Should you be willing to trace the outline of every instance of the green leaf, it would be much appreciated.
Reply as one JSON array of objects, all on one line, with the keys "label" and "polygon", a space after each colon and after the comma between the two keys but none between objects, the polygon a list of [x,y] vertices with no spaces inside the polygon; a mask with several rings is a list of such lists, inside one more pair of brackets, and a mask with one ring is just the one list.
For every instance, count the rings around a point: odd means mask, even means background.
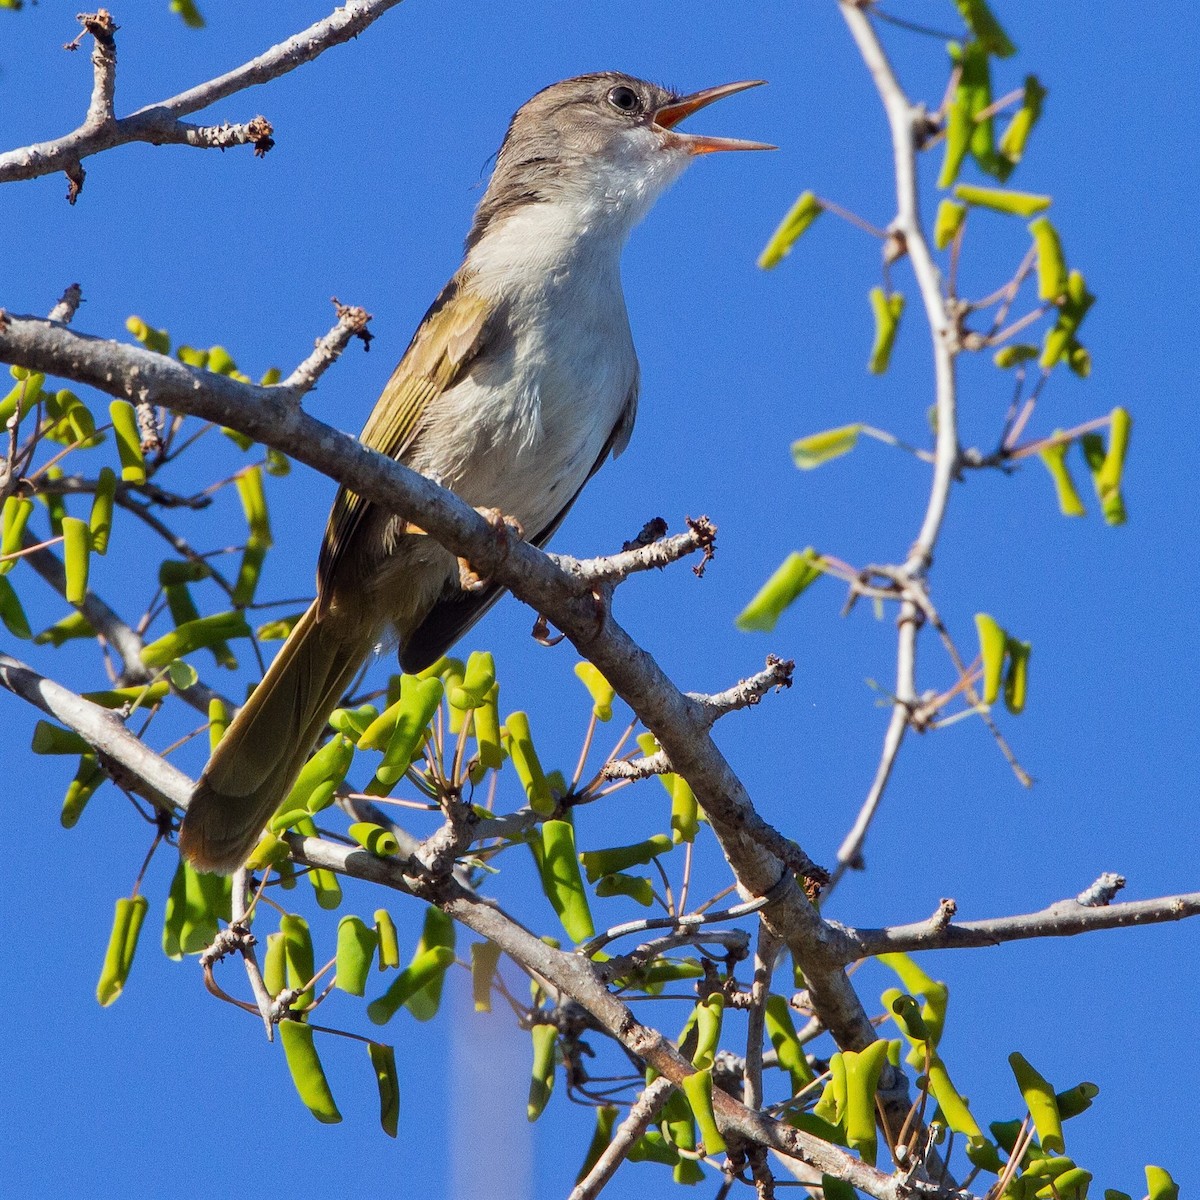
[{"label": "green leaf", "polygon": [[108,407],[117,443],[122,481],[143,485],[146,481],[146,469],[134,405],[124,400],[113,400]]},{"label": "green leaf", "polygon": [[377,931],[356,916],[346,915],[341,918],[337,928],[335,985],[341,990],[356,996],[364,996],[371,964],[378,946],[379,938]]},{"label": "green leaf", "polygon": [[792,443],[790,449],[795,465],[802,470],[810,470],[852,451],[857,444],[863,425],[858,423],[824,431],[801,438]]},{"label": "green leaf", "polygon": [[203,28],[205,24],[204,18],[197,8],[193,0],[170,0],[170,10],[179,15],[187,26],[194,29]]},{"label": "green leaf", "polygon": [[167,666],[171,661],[197,649],[215,645],[229,638],[250,637],[250,631],[243,614],[237,611],[230,611],[187,621],[177,626],[175,630],[145,646],[141,652],[141,659],[145,666],[155,668]]},{"label": "green leaf", "polygon": [[954,194],[960,200],[969,205],[987,208],[1000,213],[1029,217],[1050,208],[1052,200],[1049,196],[960,183],[955,185]]},{"label": "green leaf", "polygon": [[773,269],[787,256],[798,239],[824,210],[820,202],[811,191],[805,191],[799,197],[785,216],[760,254],[757,265],[764,270]]},{"label": "green leaf", "polygon": [[173,686],[181,691],[185,690],[193,686],[198,681],[199,675],[193,666],[182,659],[175,659],[167,667],[168,678]]},{"label": "green leaf", "polygon": [[955,0],[964,21],[977,41],[991,54],[1001,58],[1010,57],[1016,53],[1016,49],[995,17],[990,10],[985,0]]},{"label": "green leaf", "polygon": [[603,876],[623,871],[632,866],[649,864],[655,857],[673,850],[674,841],[666,835],[659,834],[637,843],[605,849],[580,852],[578,857],[584,868],[589,882],[594,883]]},{"label": "green leaf", "polygon": [[988,613],[975,613],[975,621],[977,629],[983,666],[983,702],[989,705],[995,702],[1000,690],[1007,637],[1005,631]]},{"label": "green leaf", "polygon": [[1039,299],[1048,302],[1056,302],[1067,291],[1068,273],[1059,235],[1048,217],[1039,217],[1028,225],[1029,232],[1033,236],[1037,258],[1038,286]]},{"label": "green leaf", "polygon": [[651,907],[654,901],[652,884],[648,877],[634,876],[618,872],[603,876],[596,883],[595,893],[598,898],[607,898],[619,895],[628,897],[645,907]]},{"label": "green leaf", "polygon": [[97,985],[97,1000],[103,1008],[111,1005],[121,995],[131,967],[140,932],[148,907],[146,896],[139,895],[134,897],[121,897],[116,901],[114,918],[100,978]]},{"label": "green leaf", "polygon": [[1043,1149],[1055,1154],[1063,1154],[1065,1147],[1054,1089],[1019,1052],[1013,1052],[1009,1057],[1009,1062],[1028,1109]]},{"label": "green leaf", "polygon": [[995,354],[993,360],[997,367],[1006,370],[1038,358],[1040,353],[1036,346],[1017,343],[1001,347]]},{"label": "green leaf", "polygon": [[541,853],[537,856],[543,890],[572,941],[579,943],[593,936],[595,931],[576,855],[573,825],[567,820],[546,820],[541,827]]},{"label": "green leaf", "polygon": [[319,1122],[328,1124],[339,1123],[342,1119],[329,1087],[328,1082],[313,1042],[313,1029],[306,1024],[289,1019],[280,1022],[278,1026],[281,1041],[294,1086],[304,1104]]},{"label": "green leaf", "polygon": [[1152,1165],[1147,1165],[1145,1169],[1148,1191],[1148,1200],[1178,1200],[1179,1192],[1179,1186],[1165,1169]]},{"label": "green leaf", "polygon": [[369,1041],[368,1046],[370,1060],[375,1072],[380,1104],[380,1124],[385,1133],[394,1139],[397,1135],[400,1097],[394,1050],[392,1046]]},{"label": "green leaf", "polygon": [[593,701],[593,713],[597,720],[606,722],[612,719],[612,706],[615,696],[615,691],[595,665],[587,661],[581,661],[575,665],[574,672],[587,689]]},{"label": "green leaf", "polygon": [[809,546],[804,551],[791,553],[738,616],[735,622],[736,627],[743,631],[769,632],[773,630],[782,612],[823,573],[822,558]]},{"label": "green leaf", "polygon": [[868,295],[875,320],[875,337],[868,365],[869,372],[876,374],[886,373],[905,304],[904,296],[899,291],[887,295],[881,287],[875,286]]},{"label": "green leaf", "polygon": [[940,250],[945,249],[953,240],[962,226],[967,212],[967,206],[956,202],[948,198],[943,198],[939,203],[934,226],[934,238],[936,247]]},{"label": "green leaf", "polygon": [[1029,74],[1025,81],[1025,93],[1022,105],[1013,115],[998,144],[999,153],[1010,166],[1009,171],[1021,161],[1029,135],[1040,117],[1043,102],[1047,93],[1035,76]]},{"label": "green leaf", "polygon": [[11,634],[19,639],[28,640],[32,638],[32,632],[22,605],[16,592],[9,580],[0,573],[0,620]]},{"label": "green leaf", "polygon": [[1061,441],[1046,445],[1039,452],[1039,457],[1053,480],[1061,513],[1065,516],[1080,517],[1086,515],[1086,509],[1078,493],[1066,462],[1066,456],[1071,442]]},{"label": "green leaf", "polygon": [[507,748],[529,804],[533,811],[541,815],[553,814],[556,804],[532,740],[527,713],[518,711],[509,715],[504,724],[508,734]]},{"label": "green leaf", "polygon": [[545,1109],[553,1089],[555,1068],[555,1050],[557,1039],[557,1029],[552,1024],[540,1023],[532,1026],[533,1060],[526,1118],[531,1122],[536,1121]]},{"label": "green leaf", "polygon": [[726,1150],[726,1144],[718,1128],[712,1104],[712,1069],[709,1067],[684,1077],[681,1086],[693,1111],[700,1140],[703,1144],[705,1154],[709,1156],[719,1154]]}]

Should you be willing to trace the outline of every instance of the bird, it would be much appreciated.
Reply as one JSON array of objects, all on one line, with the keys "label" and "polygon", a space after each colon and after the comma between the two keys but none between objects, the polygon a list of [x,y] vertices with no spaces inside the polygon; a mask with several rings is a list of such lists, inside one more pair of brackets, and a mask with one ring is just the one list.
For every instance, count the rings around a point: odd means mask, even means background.
[{"label": "bird", "polygon": [[[514,113],[467,236],[463,261],[423,318],[359,436],[363,444],[448,487],[469,505],[497,511],[540,548],[549,541],[591,476],[629,443],[637,407],[640,374],[621,284],[620,254],[632,229],[695,158],[714,152],[775,149],[766,143],[682,132],[677,125],[703,107],[765,81],[743,80],[683,95],[624,73],[607,71],[566,79],[542,89]],[[335,499],[319,554],[316,597],[219,741],[190,798],[179,835],[180,850],[196,870],[229,874],[242,865],[290,788],[347,688],[384,638],[396,636],[401,670],[416,674],[437,661],[502,594],[494,583],[466,588],[455,556],[403,519],[342,488]]]}]

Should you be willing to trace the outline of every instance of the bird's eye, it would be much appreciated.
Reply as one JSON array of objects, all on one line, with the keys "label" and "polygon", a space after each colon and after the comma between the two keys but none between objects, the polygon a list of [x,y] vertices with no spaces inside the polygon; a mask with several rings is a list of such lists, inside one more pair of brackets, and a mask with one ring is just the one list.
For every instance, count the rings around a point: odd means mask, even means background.
[{"label": "bird's eye", "polygon": [[640,110],[641,106],[640,98],[634,90],[628,86],[620,85],[611,89],[607,98],[612,106],[625,113],[634,113]]}]

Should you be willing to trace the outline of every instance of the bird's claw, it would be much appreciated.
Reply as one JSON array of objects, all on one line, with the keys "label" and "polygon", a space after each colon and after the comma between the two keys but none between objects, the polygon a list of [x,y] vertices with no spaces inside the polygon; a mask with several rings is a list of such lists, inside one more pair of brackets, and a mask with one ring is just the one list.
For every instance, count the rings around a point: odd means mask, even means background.
[{"label": "bird's claw", "polygon": [[[506,551],[511,539],[524,540],[523,524],[516,518],[502,513],[500,509],[493,507],[477,507],[476,511],[488,522],[502,551]],[[460,586],[464,592],[475,593],[481,591],[491,583],[490,577],[480,575],[465,558],[459,557],[458,561]]]}]

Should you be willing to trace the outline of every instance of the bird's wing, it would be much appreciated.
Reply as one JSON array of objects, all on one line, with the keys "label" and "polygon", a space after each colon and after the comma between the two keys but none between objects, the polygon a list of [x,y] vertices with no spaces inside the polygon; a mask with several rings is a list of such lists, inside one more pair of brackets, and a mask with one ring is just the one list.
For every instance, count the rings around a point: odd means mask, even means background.
[{"label": "bird's wing", "polygon": [[[449,591],[441,597],[421,624],[402,642],[399,653],[399,662],[404,673],[415,674],[433,664],[472,626],[478,621],[503,594],[504,589],[495,583],[478,592]],[[577,498],[611,453],[614,457],[620,454],[629,442],[636,413],[639,380],[636,376],[618,420],[596,461],[584,481],[550,522],[528,541],[540,549],[544,547],[561,525]]]},{"label": "bird's wing", "polygon": [[[432,401],[459,382],[483,346],[487,323],[495,308],[491,302],[461,287],[460,276],[454,276],[426,314],[378,400],[359,438],[366,447],[400,460],[418,435]],[[329,601],[328,591],[357,529],[373,506],[344,487],[339,491],[328,522],[317,568],[318,612],[322,612]]]}]

